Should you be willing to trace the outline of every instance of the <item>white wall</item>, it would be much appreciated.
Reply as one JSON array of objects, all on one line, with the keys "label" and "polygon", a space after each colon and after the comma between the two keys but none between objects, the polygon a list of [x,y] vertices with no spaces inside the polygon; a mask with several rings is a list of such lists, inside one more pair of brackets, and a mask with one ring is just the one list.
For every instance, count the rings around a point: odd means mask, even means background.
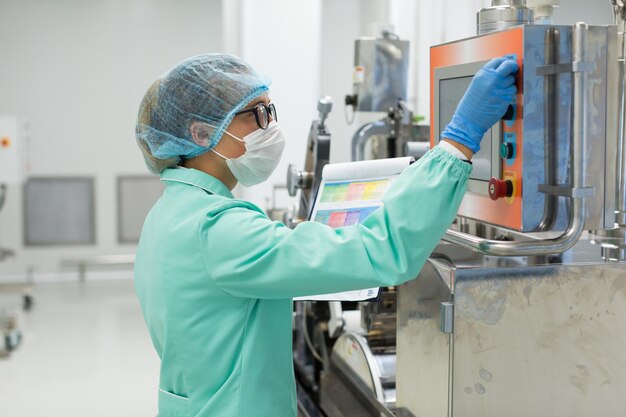
[{"label": "white wall", "polygon": [[[383,1],[341,0],[324,0],[322,8],[321,54],[320,71],[321,76],[320,95],[327,95],[333,97],[333,109],[327,121],[328,126],[332,136],[331,145],[331,163],[350,161],[350,149],[352,134],[363,124],[383,117],[383,113],[357,113],[353,123],[349,125],[346,121],[344,100],[345,94],[352,94],[352,74],[354,67],[354,43],[357,38],[369,35],[373,24],[388,22],[388,2]],[[304,159],[303,154],[297,162],[298,166],[302,166]]]},{"label": "white wall", "polygon": [[[285,184],[287,166],[291,162],[301,163],[304,158],[304,152],[310,124],[316,114],[316,103],[319,93],[320,32],[321,6],[320,0],[311,0],[304,2],[296,2],[288,0],[268,0],[261,2],[250,0],[223,0],[229,3],[224,10],[224,33],[230,36],[224,41],[228,51],[240,56],[261,72],[272,78],[270,97],[277,107],[278,119],[287,141],[283,157],[279,165],[269,181],[254,187],[238,189],[236,194],[266,209],[266,199],[272,196],[272,184]],[[284,207],[291,199],[287,197],[286,192],[280,191],[278,195],[278,206]]]},{"label": "white wall", "polygon": [[0,263],[0,275],[23,274],[28,265],[35,265],[35,272],[57,270],[59,259],[90,254],[133,253],[135,245],[117,245],[115,177],[120,174],[147,173],[134,139],[134,126],[139,103],[148,85],[159,75],[186,57],[221,49],[221,2],[217,0],[133,0],[110,0],[94,1],[60,0],[53,1],[21,0],[2,2],[0,17],[0,57],[2,64],[0,79],[0,113],[12,113],[28,119],[30,126],[31,140],[29,155],[32,175],[85,175],[96,177],[97,245],[80,247],[49,247],[40,249],[24,248],[22,244],[22,219],[20,189],[15,187],[10,188],[6,207],[0,214],[0,245],[17,250],[18,258]]}]

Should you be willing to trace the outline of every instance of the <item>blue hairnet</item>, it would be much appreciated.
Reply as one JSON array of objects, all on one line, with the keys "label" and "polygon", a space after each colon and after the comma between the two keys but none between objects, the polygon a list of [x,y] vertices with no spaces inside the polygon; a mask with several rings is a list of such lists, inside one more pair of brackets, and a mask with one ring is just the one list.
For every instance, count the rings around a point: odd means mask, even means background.
[{"label": "blue hairnet", "polygon": [[[141,103],[136,128],[136,137],[146,163],[151,172],[160,174],[165,168],[177,166],[185,159],[189,159],[204,153],[216,146],[235,114],[243,108],[251,101],[268,90],[270,80],[258,73],[244,61],[234,56],[223,54],[207,54],[190,58],[180,63],[158,79],[150,86]],[[192,140],[190,126],[193,121],[204,122],[212,127],[207,146],[200,146]]]}]

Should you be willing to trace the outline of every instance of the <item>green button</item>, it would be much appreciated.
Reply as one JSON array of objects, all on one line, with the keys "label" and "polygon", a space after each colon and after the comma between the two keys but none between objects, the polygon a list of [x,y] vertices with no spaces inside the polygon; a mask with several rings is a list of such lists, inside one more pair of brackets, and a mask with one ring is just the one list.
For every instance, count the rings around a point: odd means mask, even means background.
[{"label": "green button", "polygon": [[513,156],[513,144],[508,142],[506,142],[501,144],[500,149],[500,155],[502,159],[511,159]]}]

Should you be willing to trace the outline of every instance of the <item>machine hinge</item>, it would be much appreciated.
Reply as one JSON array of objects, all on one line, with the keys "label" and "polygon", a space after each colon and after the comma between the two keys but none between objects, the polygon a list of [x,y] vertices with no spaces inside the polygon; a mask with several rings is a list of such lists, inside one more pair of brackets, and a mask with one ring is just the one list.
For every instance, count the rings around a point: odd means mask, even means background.
[{"label": "machine hinge", "polygon": [[443,333],[449,334],[453,333],[454,327],[454,302],[442,302],[440,306],[441,320],[440,328]]}]

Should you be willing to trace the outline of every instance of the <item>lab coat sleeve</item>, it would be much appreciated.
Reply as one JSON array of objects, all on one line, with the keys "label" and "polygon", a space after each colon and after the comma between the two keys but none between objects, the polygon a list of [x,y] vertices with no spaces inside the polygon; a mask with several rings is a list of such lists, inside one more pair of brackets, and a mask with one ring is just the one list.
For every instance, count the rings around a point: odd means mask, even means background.
[{"label": "lab coat sleeve", "polygon": [[256,298],[286,298],[400,284],[415,277],[455,216],[465,191],[471,165],[436,147],[402,173],[389,188],[383,198],[384,205],[368,217],[362,224],[333,229],[320,223],[306,221],[292,230],[279,223],[269,220],[264,213],[240,205],[227,204],[209,211],[199,226],[201,243],[208,274],[221,289],[234,296]]}]

